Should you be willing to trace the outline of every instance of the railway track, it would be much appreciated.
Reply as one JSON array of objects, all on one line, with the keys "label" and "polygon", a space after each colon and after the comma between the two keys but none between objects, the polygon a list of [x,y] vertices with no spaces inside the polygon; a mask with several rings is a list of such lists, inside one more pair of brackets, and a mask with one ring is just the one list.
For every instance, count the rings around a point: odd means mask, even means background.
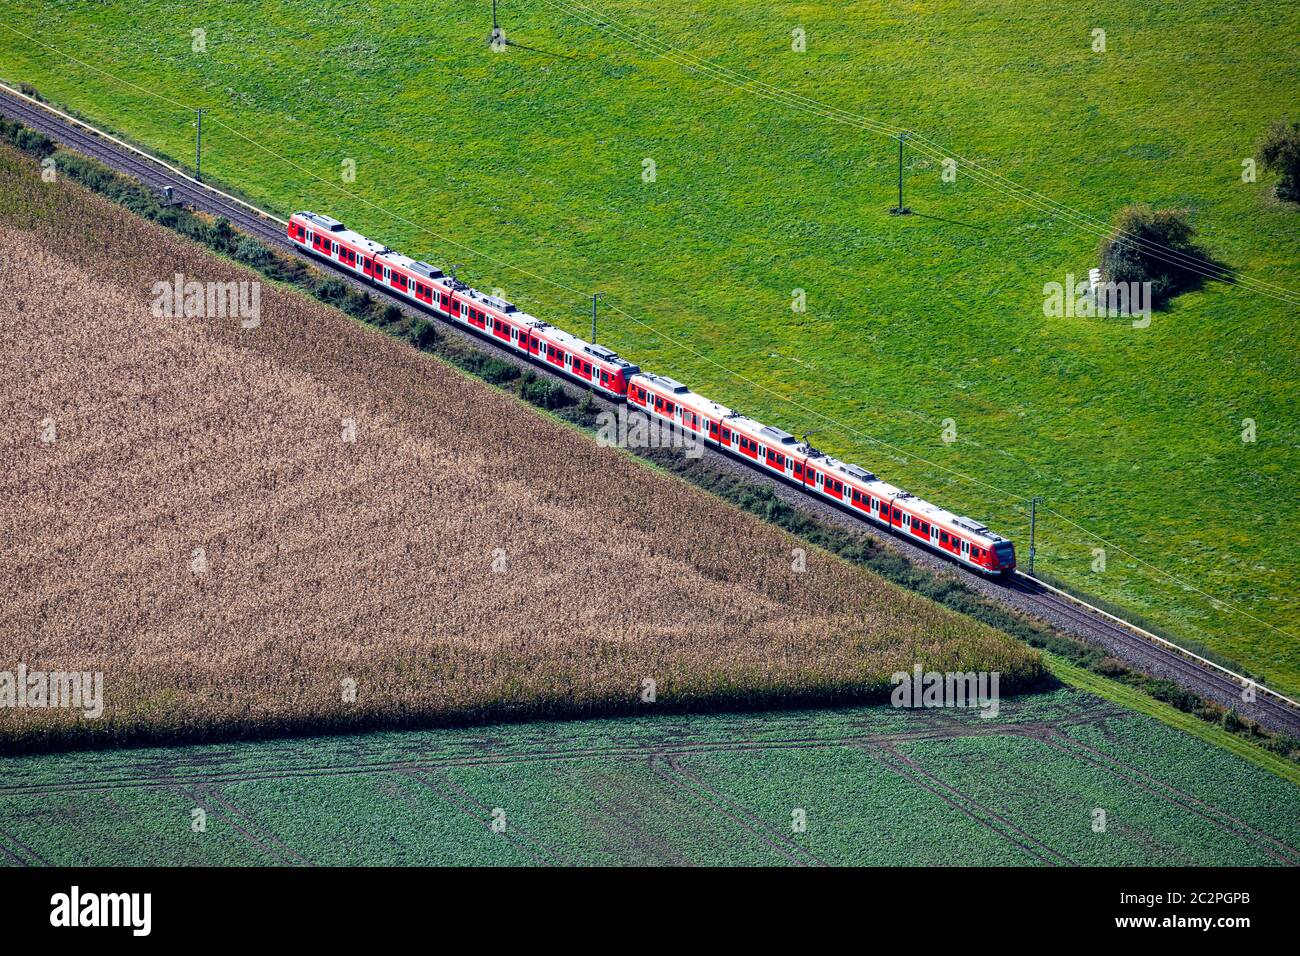
[{"label": "railway track", "polygon": [[[1008,589],[1028,596],[1037,605],[1051,609],[1054,614],[1085,627],[1104,647],[1122,649],[1128,653],[1111,653],[1116,657],[1136,664],[1144,658],[1150,661],[1149,669],[1158,670],[1178,684],[1249,715],[1264,713],[1268,718],[1255,717],[1261,724],[1300,737],[1300,712],[1286,697],[1180,649],[1168,647],[1139,632],[1131,625],[1119,622],[1059,594],[1037,579],[1017,572],[1007,583]],[[1249,704],[1242,697],[1248,686],[1252,689],[1256,700]]]},{"label": "railway track", "polygon": [[[1300,705],[1262,685],[1253,685],[1254,701],[1242,699],[1248,680],[1120,620],[1067,597],[1037,579],[1018,572],[1005,582],[989,581],[966,574],[961,579],[985,595],[1033,615],[1066,632],[1103,648],[1111,655],[1146,672],[1175,681],[1192,692],[1232,708],[1268,728],[1300,739]],[[0,84],[0,114],[162,192],[170,188],[173,199],[197,210],[225,217],[235,228],[323,269],[329,268],[346,281],[415,315],[412,304],[302,251],[286,237],[286,221],[209,185],[75,118]],[[748,468],[711,448],[704,455],[774,490],[783,499],[826,520],[862,530],[900,550],[922,564],[951,573],[951,563],[868,522]],[[446,333],[508,362],[565,385],[573,384],[458,326],[443,322]],[[599,407],[612,410],[613,404],[592,394]],[[437,314],[421,310],[422,318]]]}]

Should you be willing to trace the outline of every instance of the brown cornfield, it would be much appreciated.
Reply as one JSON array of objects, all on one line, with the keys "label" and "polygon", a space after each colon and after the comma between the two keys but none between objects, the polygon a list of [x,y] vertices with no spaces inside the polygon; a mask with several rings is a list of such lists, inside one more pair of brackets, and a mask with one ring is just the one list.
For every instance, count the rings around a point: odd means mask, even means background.
[{"label": "brown cornfield", "polygon": [[[179,273],[198,281],[255,281],[251,273],[72,185],[42,183],[30,163],[5,150],[0,153],[0,386],[6,411],[0,437],[0,672],[16,668],[103,671],[105,714],[95,722],[66,711],[0,708],[0,741],[34,740],[47,731],[109,739],[251,733],[498,716],[579,714],[654,707],[642,700],[645,678],[655,681],[658,705],[698,707],[862,698],[917,660],[935,668],[999,670],[1006,688],[1039,675],[1038,655],[1008,637],[916,597],[592,440],[434,359],[292,291],[262,284],[260,327],[245,330],[237,318],[156,318],[152,286]],[[792,571],[793,549],[807,547],[807,572]]]}]

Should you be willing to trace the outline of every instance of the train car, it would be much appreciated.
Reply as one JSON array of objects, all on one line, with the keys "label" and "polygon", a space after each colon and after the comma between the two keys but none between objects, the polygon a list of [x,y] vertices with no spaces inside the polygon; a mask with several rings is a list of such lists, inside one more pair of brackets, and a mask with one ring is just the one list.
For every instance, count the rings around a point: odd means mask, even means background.
[{"label": "train car", "polygon": [[861,467],[839,461],[782,430],[759,423],[694,392],[676,380],[642,371],[630,381],[627,402],[656,419],[813,495],[981,573],[1001,576],[1015,569],[1014,544],[973,519],[958,516],[886,482]]},{"label": "train car", "polygon": [[640,369],[603,346],[587,342],[524,312],[506,300],[472,288],[425,262],[413,260],[346,228],[341,221],[307,211],[293,214],[287,228],[289,238],[299,247],[416,305],[423,307],[557,373],[615,401],[625,400],[628,382]]}]

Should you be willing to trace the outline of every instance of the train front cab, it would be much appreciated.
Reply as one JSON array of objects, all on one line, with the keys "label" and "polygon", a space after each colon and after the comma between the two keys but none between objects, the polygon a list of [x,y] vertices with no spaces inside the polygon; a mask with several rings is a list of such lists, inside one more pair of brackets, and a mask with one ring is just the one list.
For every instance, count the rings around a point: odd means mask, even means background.
[{"label": "train front cab", "polygon": [[989,553],[991,560],[990,565],[985,569],[992,575],[1003,577],[1009,576],[1016,569],[1016,560],[1013,542],[1008,541],[1002,541],[996,543]]}]

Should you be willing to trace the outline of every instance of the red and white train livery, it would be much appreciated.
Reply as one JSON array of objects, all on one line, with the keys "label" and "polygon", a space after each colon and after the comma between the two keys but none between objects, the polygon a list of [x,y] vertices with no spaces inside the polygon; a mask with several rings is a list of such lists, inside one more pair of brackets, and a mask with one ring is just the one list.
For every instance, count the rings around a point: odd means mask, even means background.
[{"label": "red and white train livery", "polygon": [[666,424],[850,512],[984,574],[1005,574],[1015,569],[1014,544],[973,519],[956,515],[883,481],[857,465],[842,463],[782,430],[759,423],[694,392],[673,379],[643,371],[602,346],[589,343],[528,314],[503,299],[477,291],[424,262],[415,261],[344,227],[340,221],[310,212],[296,212],[289,221],[288,236],[297,246],[424,308],[428,309],[611,399],[625,402]]},{"label": "red and white train livery", "polygon": [[522,311],[504,299],[477,291],[425,262],[413,260],[348,229],[335,219],[309,212],[297,212],[289,220],[288,235],[294,243],[348,272],[373,282],[389,292],[434,311],[447,320],[468,327],[497,343],[614,400],[626,397],[628,379],[640,369],[602,346],[587,342]]},{"label": "red and white train livery", "polygon": [[886,527],[914,542],[923,544],[981,572],[991,574],[1007,572],[1015,568],[1014,545],[971,518],[960,517],[877,478],[873,473],[825,454],[778,428],[761,424],[688,389],[684,384],[663,376],[642,372],[631,379],[628,404],[709,444],[743,459],[750,465],[799,486],[804,492],[831,502],[878,525]]}]

